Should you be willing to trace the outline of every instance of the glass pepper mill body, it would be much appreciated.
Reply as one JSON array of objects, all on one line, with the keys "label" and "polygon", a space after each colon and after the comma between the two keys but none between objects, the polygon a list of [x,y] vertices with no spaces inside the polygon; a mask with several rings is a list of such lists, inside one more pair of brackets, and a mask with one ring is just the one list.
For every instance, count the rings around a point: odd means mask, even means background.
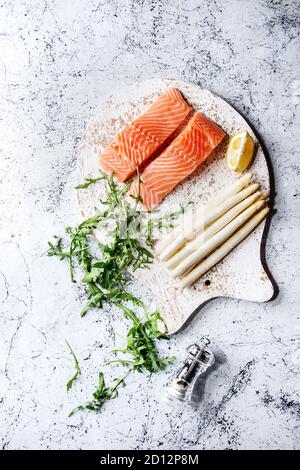
[{"label": "glass pepper mill body", "polygon": [[170,384],[166,387],[165,396],[164,398],[174,405],[177,401],[186,403],[194,407],[198,404],[193,393],[194,387],[200,376],[204,374],[208,368],[214,364],[215,360],[213,352],[207,347],[211,342],[206,338],[202,338],[199,344],[194,344],[188,347],[187,351],[188,353],[183,365],[179,370]]}]

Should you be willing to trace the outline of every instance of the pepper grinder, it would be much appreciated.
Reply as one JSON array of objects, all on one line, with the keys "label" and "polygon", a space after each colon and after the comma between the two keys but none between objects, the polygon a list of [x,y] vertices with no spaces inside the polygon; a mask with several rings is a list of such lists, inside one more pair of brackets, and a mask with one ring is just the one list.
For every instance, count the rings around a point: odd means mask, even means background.
[{"label": "pepper grinder", "polygon": [[187,356],[182,367],[179,370],[172,381],[167,386],[165,392],[164,399],[172,404],[179,402],[184,402],[194,407],[198,404],[193,393],[194,387],[200,376],[204,374],[208,368],[214,364],[215,360],[213,352],[207,347],[210,343],[210,339],[203,337],[198,344],[193,344],[187,348]]}]

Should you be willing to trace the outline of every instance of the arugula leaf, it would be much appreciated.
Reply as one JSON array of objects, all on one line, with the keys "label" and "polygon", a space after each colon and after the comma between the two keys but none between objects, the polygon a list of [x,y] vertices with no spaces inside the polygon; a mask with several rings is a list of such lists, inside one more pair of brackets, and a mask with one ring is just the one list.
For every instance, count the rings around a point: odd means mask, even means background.
[{"label": "arugula leaf", "polygon": [[118,388],[121,386],[125,387],[125,383],[124,379],[128,376],[129,372],[122,378],[115,378],[112,383],[111,387],[106,387],[105,382],[104,376],[102,372],[99,372],[98,385],[97,389],[93,392],[93,399],[77,406],[70,412],[68,416],[70,417],[76,412],[82,410],[86,410],[95,412],[99,412],[105,403],[109,400],[114,398],[118,396]]},{"label": "arugula leaf", "polygon": [[79,366],[79,363],[73,350],[67,340],[65,340],[66,343],[72,355],[74,360],[75,372],[74,376],[68,381],[66,385],[67,391],[69,391],[72,386],[74,382],[78,377],[81,373],[81,370]]},{"label": "arugula leaf", "polygon": [[98,182],[99,181],[104,179],[103,175],[99,176],[101,177],[95,178],[85,178],[85,182],[76,186],[75,185],[75,189],[84,189],[89,187],[89,186],[94,184]]},{"label": "arugula leaf", "polygon": [[97,279],[100,273],[100,269],[99,267],[95,267],[95,264],[91,269],[91,271],[90,272],[86,274],[82,280],[82,282],[87,283],[95,282]]},{"label": "arugula leaf", "polygon": [[62,238],[57,238],[59,237],[54,236],[55,239],[57,239],[56,243],[54,244],[49,241],[48,242],[49,248],[47,252],[48,256],[57,256],[61,259],[59,260],[63,260],[68,257],[69,257],[69,252],[64,252],[62,248]]},{"label": "arugula leaf", "polygon": [[169,356],[164,358],[159,358],[155,342],[157,339],[168,339],[164,331],[163,333],[159,327],[159,322],[164,325],[158,312],[153,312],[144,322],[140,321],[132,310],[120,304],[118,306],[122,309],[126,317],[132,321],[133,325],[127,333],[127,344],[124,349],[114,350],[114,352],[120,352],[129,356],[129,359],[117,359],[109,361],[108,364],[118,362],[124,364],[130,364],[133,370],[140,372],[146,370],[152,373],[164,368],[167,364],[173,361],[174,357]]}]

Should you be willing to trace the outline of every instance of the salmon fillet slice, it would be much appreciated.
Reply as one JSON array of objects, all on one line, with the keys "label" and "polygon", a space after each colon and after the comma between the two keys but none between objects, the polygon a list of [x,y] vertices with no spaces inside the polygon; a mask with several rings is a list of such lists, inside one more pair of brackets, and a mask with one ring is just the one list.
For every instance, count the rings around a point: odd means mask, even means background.
[{"label": "salmon fillet slice", "polygon": [[[140,195],[143,201],[143,205],[149,210],[153,209],[157,205],[173,190],[173,188],[193,172],[209,155],[222,140],[226,134],[217,125],[205,116],[196,112],[182,133],[169,145],[164,152],[147,166],[141,176]],[[138,179],[133,184],[131,190],[131,194],[137,198],[138,192]]]},{"label": "salmon fillet slice", "polygon": [[192,108],[185,100],[179,90],[175,88],[171,88],[163,94],[151,105],[149,109],[118,134],[114,141],[103,151],[100,157],[100,167],[105,171],[111,173],[113,170],[116,177],[119,181],[124,181],[130,177],[133,173],[145,163],[180,126],[186,119]]}]

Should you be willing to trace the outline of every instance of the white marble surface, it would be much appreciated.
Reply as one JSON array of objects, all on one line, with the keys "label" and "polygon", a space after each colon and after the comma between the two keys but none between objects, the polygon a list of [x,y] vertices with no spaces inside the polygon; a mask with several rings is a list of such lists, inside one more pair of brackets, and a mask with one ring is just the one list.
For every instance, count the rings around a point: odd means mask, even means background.
[{"label": "white marble surface", "polygon": [[[1,161],[0,292],[1,341],[0,372],[1,442],[4,449],[106,449],[110,448],[239,449],[300,449],[300,392],[299,255],[299,110],[300,92],[299,47],[300,16],[299,3],[292,0],[152,1],[9,0],[0,3]],[[273,219],[267,246],[268,263],[281,292],[275,301],[261,305],[222,299],[210,303],[186,330],[161,346],[162,350],[176,353],[178,359],[168,370],[152,377],[136,374],[129,379],[127,388],[98,415],[82,413],[67,419],[67,412],[80,401],[88,398],[95,385],[97,373],[113,347],[122,343],[124,321],[114,309],[90,313],[83,320],[78,315],[84,296],[79,287],[70,286],[67,265],[45,256],[48,238],[80,220],[75,206],[74,173],[78,142],[88,118],[105,95],[123,83],[161,76],[176,77],[206,86],[227,99],[246,115],[262,136],[269,151],[275,171],[278,212]],[[161,389],[184,355],[185,347],[202,334],[208,334],[228,357],[208,378],[202,403],[197,411],[168,409],[160,400]],[[65,337],[74,346],[84,373],[68,395],[64,386],[74,367],[64,343]],[[106,374],[121,372],[105,367]]]}]

